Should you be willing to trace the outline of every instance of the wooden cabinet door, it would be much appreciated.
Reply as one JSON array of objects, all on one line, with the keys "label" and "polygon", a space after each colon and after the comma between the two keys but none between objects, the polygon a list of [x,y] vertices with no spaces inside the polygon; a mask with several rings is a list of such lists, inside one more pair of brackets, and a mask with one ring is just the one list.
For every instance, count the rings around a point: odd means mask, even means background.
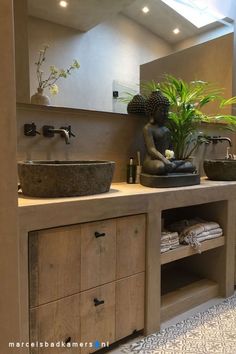
[{"label": "wooden cabinet door", "polygon": [[69,227],[62,227],[30,233],[29,236],[29,265],[30,287],[30,307],[32,307],[62,298],[62,297],[74,294],[80,291],[80,226],[71,226]]},{"label": "wooden cabinet door", "polygon": [[[46,353],[65,354],[71,353],[76,354],[80,353],[80,349],[79,345],[80,341],[80,310],[79,306],[80,302],[80,295],[76,294],[76,295],[71,296],[34,308],[30,309],[30,341],[35,343],[46,342],[50,345],[54,342],[55,348],[48,347],[36,348],[32,348],[30,352],[32,354],[48,354]],[[69,349],[62,347],[62,342],[67,343],[71,346]],[[59,347],[55,347],[57,343],[61,343]],[[76,345],[78,342],[78,348]]]},{"label": "wooden cabinet door", "polygon": [[144,328],[144,321],[145,279],[145,273],[140,273],[117,281],[116,284],[116,341],[129,335],[136,331],[140,330]]},{"label": "wooden cabinet door", "polygon": [[116,274],[118,279],[141,272],[145,270],[145,239],[146,219],[144,214],[139,215],[124,217],[117,219],[117,272]]},{"label": "wooden cabinet door", "polygon": [[86,290],[115,280],[116,254],[116,223],[114,219],[90,223],[81,225],[81,290]]},{"label": "wooden cabinet door", "polygon": [[100,287],[80,293],[80,297],[81,319],[81,342],[84,343],[88,342],[93,343],[93,348],[85,348],[81,349],[81,353],[89,353],[102,348],[98,345],[102,342],[106,343],[108,342],[111,344],[115,339],[115,283],[111,283]]}]

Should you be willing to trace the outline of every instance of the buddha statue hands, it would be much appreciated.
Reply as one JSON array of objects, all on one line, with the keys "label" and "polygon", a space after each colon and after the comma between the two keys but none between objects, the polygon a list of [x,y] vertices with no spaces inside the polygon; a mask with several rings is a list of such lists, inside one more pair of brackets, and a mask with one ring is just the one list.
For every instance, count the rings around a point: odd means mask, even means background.
[{"label": "buddha statue hands", "polygon": [[157,91],[152,93],[146,102],[146,112],[149,117],[149,122],[145,125],[143,130],[146,149],[147,151],[143,166],[143,172],[152,175],[163,175],[176,172],[191,173],[195,171],[195,168],[191,162],[183,160],[167,159],[165,156],[165,150],[172,150],[170,132],[166,125],[168,121],[169,106],[170,106],[169,100],[159,91]]}]

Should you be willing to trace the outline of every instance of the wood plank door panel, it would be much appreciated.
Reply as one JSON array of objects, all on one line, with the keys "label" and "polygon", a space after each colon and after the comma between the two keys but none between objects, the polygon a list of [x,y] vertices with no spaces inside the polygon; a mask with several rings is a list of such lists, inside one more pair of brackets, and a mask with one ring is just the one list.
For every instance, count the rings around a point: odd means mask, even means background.
[{"label": "wood plank door panel", "polygon": [[[80,344],[80,294],[74,295],[34,308],[30,309],[30,341],[35,343],[46,342],[50,345],[54,343],[55,347],[32,348],[30,352],[32,354],[44,354],[48,353],[53,354],[65,354],[69,353],[76,354],[80,354],[79,342]],[[72,345],[69,349],[62,346],[61,342],[68,342],[68,345]],[[74,346],[74,343],[78,343],[78,347]],[[56,343],[60,343],[58,347],[56,347]]]},{"label": "wood plank door panel", "polygon": [[93,343],[93,348],[84,348],[80,351],[85,354],[90,353],[96,350],[100,349],[98,345],[95,349],[94,343],[109,342],[111,345],[115,340],[115,282],[83,292],[82,291],[80,299],[81,317],[81,341],[84,343],[89,342]]},{"label": "wood plank door panel", "polygon": [[80,291],[80,226],[61,227],[29,233],[29,265],[30,287],[30,307],[33,307],[59,299],[65,296],[74,294]]},{"label": "wood plank door panel", "polygon": [[121,339],[131,334],[144,328],[144,324],[145,284],[145,273],[143,272],[117,281],[116,284],[116,341]]},{"label": "wood plank door panel", "polygon": [[115,219],[89,223],[81,225],[81,291],[86,290],[115,280],[116,254],[116,224]]},{"label": "wood plank door panel", "polygon": [[136,215],[132,216],[124,217],[117,219],[117,279],[132,275],[141,272],[145,271],[145,242],[146,220],[145,215],[141,215]]}]

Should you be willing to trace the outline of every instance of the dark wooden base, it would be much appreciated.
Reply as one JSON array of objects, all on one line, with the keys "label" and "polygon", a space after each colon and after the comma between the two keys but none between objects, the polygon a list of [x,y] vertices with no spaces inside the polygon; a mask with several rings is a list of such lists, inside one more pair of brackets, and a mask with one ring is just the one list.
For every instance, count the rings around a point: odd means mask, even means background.
[{"label": "dark wooden base", "polygon": [[177,187],[195,185],[200,184],[200,175],[198,174],[184,173],[170,173],[166,175],[153,175],[142,173],[141,172],[140,179],[140,183],[145,186],[147,187],[156,188],[164,188]]}]

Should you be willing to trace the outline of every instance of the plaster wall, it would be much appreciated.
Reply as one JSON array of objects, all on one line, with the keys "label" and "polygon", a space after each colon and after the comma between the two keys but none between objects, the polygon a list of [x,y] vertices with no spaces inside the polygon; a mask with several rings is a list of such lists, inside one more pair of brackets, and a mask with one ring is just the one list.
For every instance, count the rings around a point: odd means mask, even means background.
[{"label": "plaster wall", "polygon": [[[113,182],[122,182],[126,181],[126,167],[130,157],[137,157],[137,151],[141,151],[141,160],[143,161],[145,153],[144,143],[142,130],[146,122],[147,118],[143,116],[129,115],[81,110],[64,108],[48,107],[40,107],[22,104],[18,104],[17,109],[17,116],[18,128],[17,132],[18,144],[18,160],[50,159],[80,160],[93,159],[112,160],[116,162],[116,167]],[[62,126],[71,125],[76,137],[70,139],[71,145],[66,145],[64,139],[57,135],[52,138],[46,138],[41,135],[34,137],[27,137],[23,135],[23,130],[24,123],[29,123],[33,121],[40,132],[43,125],[52,125],[57,128]],[[204,174],[202,164],[204,158],[224,158],[226,154],[227,142],[214,145],[212,144],[202,146],[197,153],[195,158],[195,162],[199,170]],[[224,135],[221,125],[202,125],[199,129],[203,132],[209,135]],[[226,135],[232,137],[227,131]]]},{"label": "plaster wall", "polygon": [[31,95],[35,92],[37,86],[35,68],[34,64],[38,57],[38,52],[46,42],[49,46],[45,68],[45,74],[49,65],[54,65],[60,68],[69,66],[73,59],[78,59],[81,64],[81,68],[65,80],[61,79],[59,83],[60,93],[56,96],[52,97],[51,101],[52,105],[94,110],[103,111],[113,111],[114,104],[112,94],[114,80],[122,82],[129,87],[131,85],[136,88],[139,82],[139,66],[144,63],[166,55],[171,52],[171,47],[165,42],[133,21],[122,15],[116,15],[116,16],[85,33],[78,32],[72,29],[36,18],[30,17],[28,22],[29,42],[30,86]]},{"label": "plaster wall", "polygon": [[[99,112],[64,108],[48,107],[41,108],[36,106],[19,104],[17,108],[18,136],[18,160],[33,159],[85,160],[89,159],[104,160],[112,160],[116,162],[115,172],[113,181],[116,182],[126,181],[126,167],[130,157],[136,157],[139,150],[143,159],[144,153],[144,146],[142,134],[142,129],[146,121],[146,117],[132,115],[103,112]],[[40,133],[43,125],[52,125],[56,128],[71,125],[72,130],[76,137],[70,139],[70,145],[65,145],[65,140],[58,135],[52,138],[48,138],[38,135],[35,137],[27,137],[23,135],[23,130],[24,123],[29,123],[33,121],[36,125]]]},{"label": "plaster wall", "polygon": [[17,182],[16,159],[16,131],[15,108],[15,92],[14,69],[13,11],[12,1],[6,0],[0,0],[0,41],[1,45],[0,66],[1,70],[0,91],[0,164],[1,168],[0,179],[0,275],[1,282],[0,301],[0,352],[5,354],[12,353],[13,349],[9,347],[9,342],[15,342],[20,340],[20,328],[19,323],[20,315],[19,300],[18,255],[18,220],[17,197]]},{"label": "plaster wall", "polygon": [[29,65],[28,42],[28,28],[27,23],[28,19],[27,12],[27,0],[14,0],[14,25],[15,47],[15,61],[16,83],[16,102],[22,102],[29,103],[30,101],[29,71]]},{"label": "plaster wall", "polygon": [[[148,63],[140,66],[140,77],[142,81],[150,80],[153,79],[159,81],[163,80],[163,74],[167,73],[183,79],[189,82],[193,80],[201,80],[211,82],[224,89],[224,95],[227,99],[232,96],[232,81],[233,59],[233,34],[228,34],[226,35],[208,42],[194,46]],[[214,114],[218,113],[218,104],[212,103],[204,107],[204,111],[208,114]],[[224,110],[225,113],[231,113],[231,108],[229,107]]]},{"label": "plaster wall", "polygon": [[182,50],[207,42],[226,35],[234,32],[234,24],[230,24],[229,26],[223,26],[209,31],[205,33],[201,34],[197,36],[191,37],[187,39],[177,43],[177,44],[173,46],[173,52]]}]

